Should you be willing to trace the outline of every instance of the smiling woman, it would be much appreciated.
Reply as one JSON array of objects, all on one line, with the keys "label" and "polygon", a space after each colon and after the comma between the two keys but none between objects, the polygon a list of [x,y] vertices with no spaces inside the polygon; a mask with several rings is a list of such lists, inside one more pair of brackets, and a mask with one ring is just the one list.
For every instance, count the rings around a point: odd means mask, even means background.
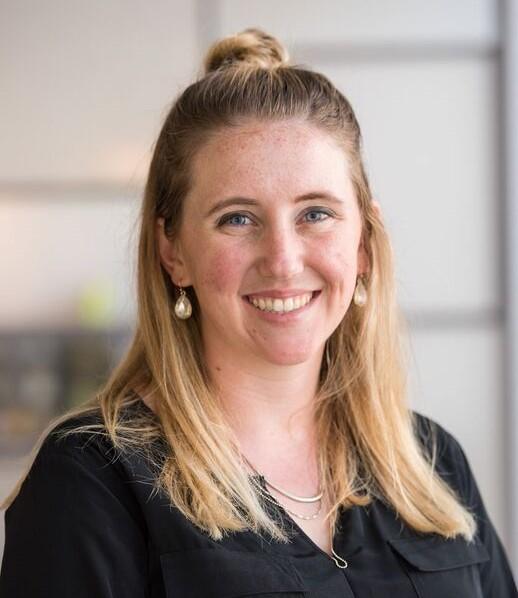
[{"label": "smiling woman", "polygon": [[40,438],[29,472],[6,501],[6,544],[0,580],[1,597],[208,597],[273,596],[437,598],[510,598],[518,595],[502,545],[488,516],[466,457],[458,442],[438,424],[408,409],[405,388],[405,367],[400,348],[400,318],[395,297],[392,252],[377,202],[372,197],[362,161],[360,128],[349,102],[324,75],[290,64],[283,45],[263,31],[251,29],[217,42],[208,52],[204,75],[177,97],[157,139],[142,206],[138,270],[138,320],[132,345],[100,393],[79,409],[56,420]]},{"label": "smiling woman", "polygon": [[[343,149],[328,133],[302,119],[290,118],[265,122],[251,120],[215,133],[197,152],[192,162],[192,185],[184,201],[182,223],[177,235],[170,238],[165,235],[161,218],[158,232],[162,263],[175,284],[195,289],[196,300],[203,306],[200,313],[205,358],[217,381],[227,378],[227,364],[238,363],[247,354],[250,367],[268,377],[273,365],[295,365],[313,360],[310,382],[314,388],[326,341],[339,325],[351,300],[358,276],[367,274],[368,258],[361,242],[362,222]],[[226,389],[221,393],[223,402],[229,403],[236,389]],[[307,391],[296,395],[305,402],[312,400]],[[305,364],[301,370],[311,372]]]}]

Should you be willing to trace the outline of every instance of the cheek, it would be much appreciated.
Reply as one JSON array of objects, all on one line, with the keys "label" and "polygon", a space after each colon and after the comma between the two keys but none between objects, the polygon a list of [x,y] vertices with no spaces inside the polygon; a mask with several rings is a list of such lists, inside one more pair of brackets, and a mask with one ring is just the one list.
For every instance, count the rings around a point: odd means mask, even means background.
[{"label": "cheek", "polygon": [[228,248],[222,249],[215,249],[206,250],[203,261],[203,269],[200,273],[200,277],[199,281],[202,286],[209,288],[216,292],[223,293],[226,291],[235,291],[240,285],[245,266],[244,265],[243,252],[237,249]]},{"label": "cheek", "polygon": [[321,242],[312,249],[313,262],[330,284],[344,285],[351,279],[355,279],[357,268],[357,248],[351,243],[337,243],[335,239],[331,239],[327,242]]}]

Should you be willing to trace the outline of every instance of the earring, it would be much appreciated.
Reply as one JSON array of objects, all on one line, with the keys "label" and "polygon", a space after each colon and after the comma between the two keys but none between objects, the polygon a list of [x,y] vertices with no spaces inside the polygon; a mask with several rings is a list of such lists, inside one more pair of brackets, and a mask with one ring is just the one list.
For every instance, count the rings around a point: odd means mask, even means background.
[{"label": "earring", "polygon": [[366,304],[367,300],[367,291],[364,284],[362,277],[358,276],[354,293],[353,298],[354,302],[358,307],[362,307]]},{"label": "earring", "polygon": [[180,294],[175,304],[174,310],[176,315],[179,319],[186,320],[191,316],[192,312],[192,306],[190,301],[184,289],[180,286],[178,286]]}]

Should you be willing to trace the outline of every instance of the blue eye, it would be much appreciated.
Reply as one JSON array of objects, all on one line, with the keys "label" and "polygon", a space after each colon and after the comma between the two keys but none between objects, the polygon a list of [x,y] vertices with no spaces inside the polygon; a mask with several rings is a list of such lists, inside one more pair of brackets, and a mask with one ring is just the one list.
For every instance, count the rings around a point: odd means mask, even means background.
[{"label": "blue eye", "polygon": [[[247,225],[246,220],[251,222],[251,218],[241,212],[233,212],[230,214],[226,214],[219,219],[217,223],[217,227],[228,225],[236,228],[240,228]],[[333,214],[328,210],[321,208],[314,208],[307,211],[304,215],[304,218],[311,214],[317,214],[318,218],[307,218],[306,222],[313,224],[326,220],[333,217]]]},{"label": "blue eye", "polygon": [[331,213],[326,210],[318,209],[312,209],[304,214],[306,221],[311,223],[318,222],[325,220],[330,217],[331,217]]},{"label": "blue eye", "polygon": [[244,214],[238,213],[229,214],[225,215],[218,221],[217,225],[219,226],[228,225],[236,227],[240,227],[246,225],[250,219],[249,217]]}]

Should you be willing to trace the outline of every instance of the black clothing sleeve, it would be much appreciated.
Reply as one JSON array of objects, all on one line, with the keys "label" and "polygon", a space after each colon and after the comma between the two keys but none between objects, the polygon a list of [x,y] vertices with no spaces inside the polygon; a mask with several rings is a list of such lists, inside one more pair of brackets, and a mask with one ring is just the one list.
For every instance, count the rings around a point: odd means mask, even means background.
[{"label": "black clothing sleeve", "polygon": [[441,463],[439,470],[447,482],[456,489],[464,505],[474,514],[477,524],[477,537],[484,545],[488,552],[490,559],[479,566],[484,598],[513,598],[518,597],[518,593],[504,548],[487,511],[470,464],[462,447],[455,437],[438,424],[427,418],[430,425],[438,429],[438,462]]},{"label": "black clothing sleeve", "polygon": [[61,442],[48,438],[39,453],[17,497],[5,513],[5,548],[0,579],[0,598],[73,598],[142,598],[147,595],[146,546],[144,534],[128,503],[128,493],[101,451],[90,446],[83,450],[77,445],[84,441],[80,435]]}]

